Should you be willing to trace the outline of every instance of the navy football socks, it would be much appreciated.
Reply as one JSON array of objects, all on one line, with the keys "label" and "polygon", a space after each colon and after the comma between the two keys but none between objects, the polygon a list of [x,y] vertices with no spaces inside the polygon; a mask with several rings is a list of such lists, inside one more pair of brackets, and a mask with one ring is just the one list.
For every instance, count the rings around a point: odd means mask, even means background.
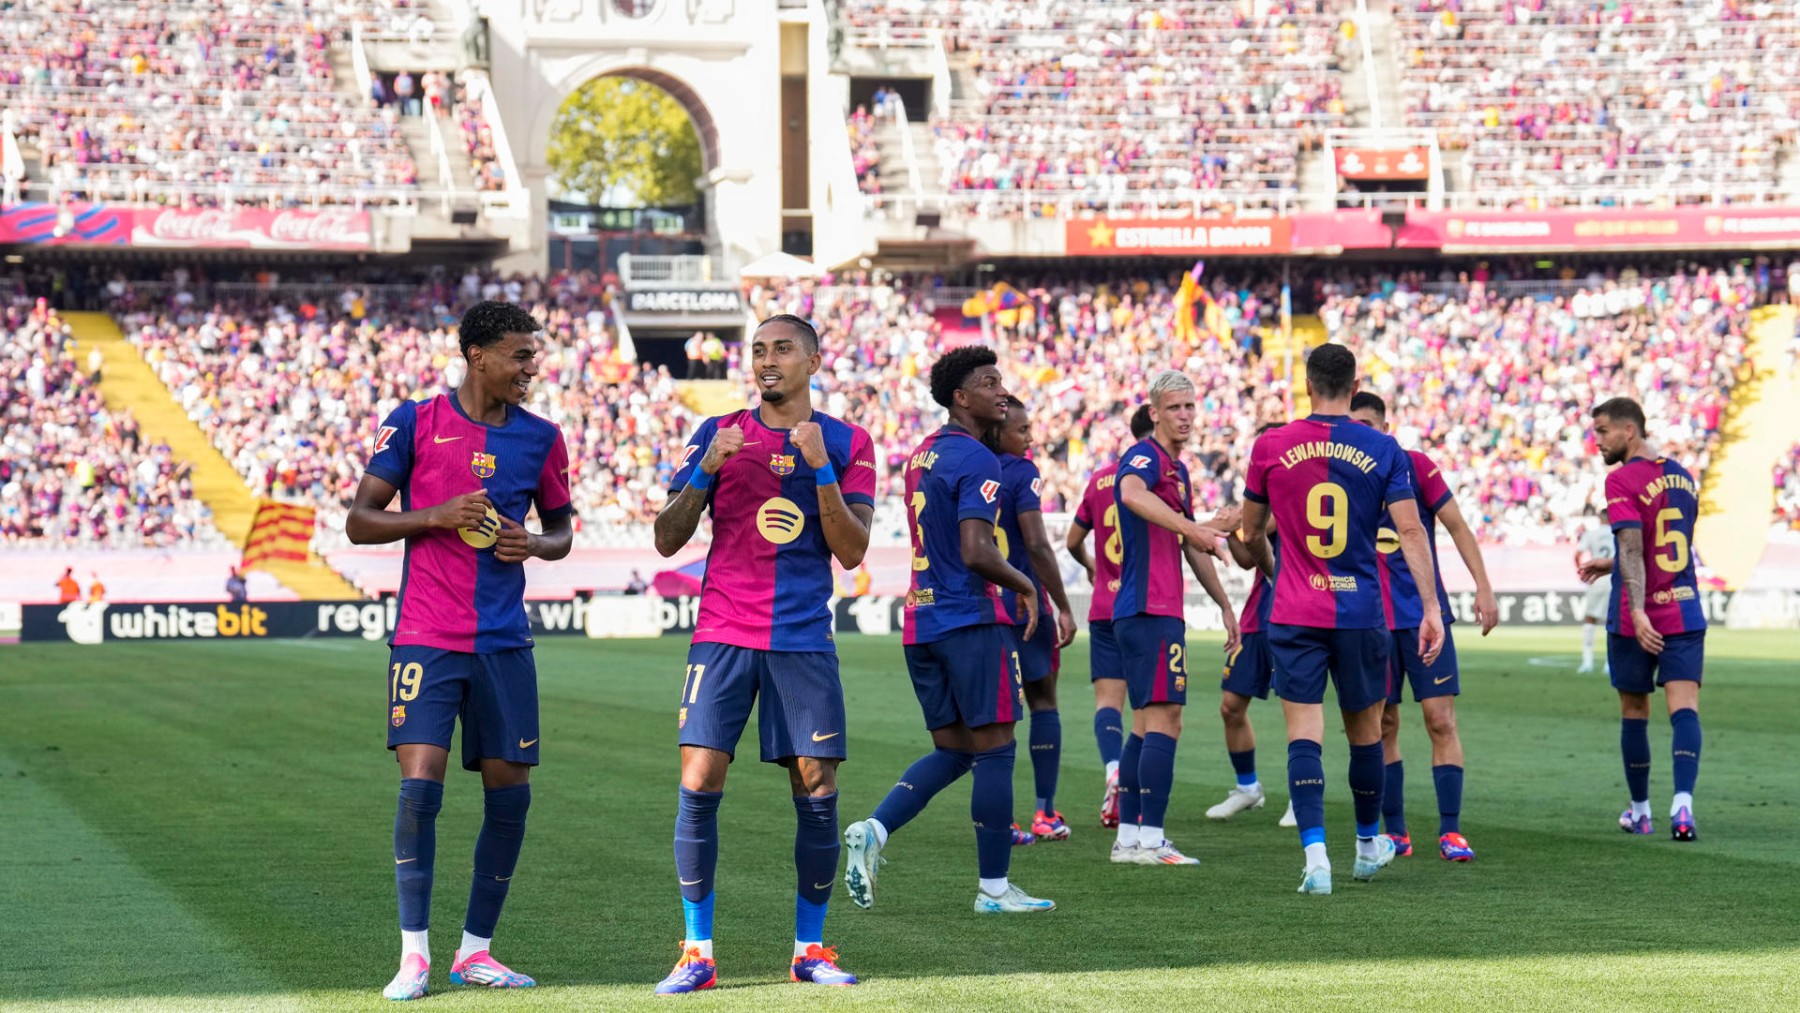
[{"label": "navy football socks", "polygon": [[507,895],[521,850],[531,795],[529,783],[484,791],[484,819],[475,848],[472,881],[464,932],[480,938],[491,938]]},{"label": "navy football socks", "polygon": [[401,928],[405,931],[423,931],[429,928],[430,899],[435,859],[435,822],[441,808],[443,783],[426,779],[406,778],[401,781],[394,832],[394,848]]}]

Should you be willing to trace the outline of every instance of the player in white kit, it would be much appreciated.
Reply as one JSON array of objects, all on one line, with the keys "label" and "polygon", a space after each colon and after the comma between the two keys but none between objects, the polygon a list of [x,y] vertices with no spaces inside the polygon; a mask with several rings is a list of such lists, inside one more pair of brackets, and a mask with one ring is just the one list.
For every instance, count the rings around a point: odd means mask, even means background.
[{"label": "player in white kit", "polygon": [[[1609,587],[1605,582],[1597,581],[1588,586],[1583,611],[1583,652],[1578,674],[1591,674],[1594,669],[1596,637],[1607,618]],[[1613,559],[1615,551],[1613,534],[1597,515],[1590,515],[1588,527],[1578,542],[1575,560],[1577,571],[1590,559]]]}]

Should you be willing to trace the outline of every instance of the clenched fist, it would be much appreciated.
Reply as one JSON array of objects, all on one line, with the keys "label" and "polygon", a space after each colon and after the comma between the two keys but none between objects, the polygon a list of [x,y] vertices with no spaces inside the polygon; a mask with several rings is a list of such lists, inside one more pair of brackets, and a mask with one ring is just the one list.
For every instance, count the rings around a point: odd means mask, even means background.
[{"label": "clenched fist", "polygon": [[698,467],[709,476],[717,474],[727,460],[741,450],[744,443],[744,435],[741,427],[733,427],[718,429]]},{"label": "clenched fist", "polygon": [[816,422],[806,421],[794,427],[790,435],[790,440],[795,449],[802,455],[809,467],[817,470],[829,464],[829,457],[825,446],[821,427]]},{"label": "clenched fist", "polygon": [[485,489],[479,489],[474,492],[460,495],[431,509],[430,526],[441,529],[471,529],[479,527],[485,521],[492,506]]}]

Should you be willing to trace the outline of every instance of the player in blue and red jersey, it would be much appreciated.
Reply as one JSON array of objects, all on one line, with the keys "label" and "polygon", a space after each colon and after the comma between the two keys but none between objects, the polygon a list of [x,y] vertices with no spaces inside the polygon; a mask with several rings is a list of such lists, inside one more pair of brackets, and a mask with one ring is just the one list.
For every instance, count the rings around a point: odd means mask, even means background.
[{"label": "player in blue and red jersey", "polygon": [[1002,480],[1000,462],[975,435],[1005,420],[1009,399],[991,349],[969,345],[944,355],[930,370],[931,397],[949,412],[949,423],[926,437],[909,458],[905,478],[913,548],[912,579],[903,618],[906,663],[936,749],[911,765],[871,816],[846,828],[846,884],[854,902],[865,909],[873,904],[876,877],[889,836],[919,814],[933,796],[973,769],[970,810],[977,840],[979,887],[974,907],[979,914],[1051,911],[1055,903],[1030,896],[1008,878],[1012,840],[1012,777],[1016,747],[1013,727],[1024,705],[1012,618],[999,596],[1000,587],[1013,591],[1026,619],[1022,634],[1030,640],[1041,618],[1032,580],[1007,563],[995,540]]},{"label": "player in blue and red jersey", "polygon": [[[1326,344],[1312,351],[1306,363],[1306,386],[1314,413],[1258,437],[1246,475],[1243,527],[1252,558],[1260,565],[1272,555],[1265,523],[1272,515],[1281,534],[1268,637],[1288,731],[1290,792],[1305,854],[1302,893],[1330,894],[1332,886],[1324,832],[1323,705],[1328,673],[1335,683],[1351,753],[1349,781],[1354,799],[1358,840],[1354,877],[1368,880],[1393,859],[1395,844],[1379,832],[1384,777],[1380,719],[1386,700],[1391,642],[1380,585],[1378,538],[1384,506],[1393,521],[1409,570],[1424,586],[1436,583],[1436,571],[1413,493],[1410,463],[1393,438],[1350,420],[1347,413],[1356,382],[1355,356],[1342,346]],[[1444,642],[1442,608],[1435,595],[1423,601],[1418,653],[1427,666],[1436,660]]]},{"label": "player in blue and red jersey", "polygon": [[[1106,781],[1100,813],[1103,827],[1115,828],[1119,825],[1119,768],[1123,742],[1122,713],[1126,703],[1126,684],[1112,621],[1112,608],[1119,585],[1123,550],[1114,491],[1117,467],[1117,461],[1096,471],[1087,484],[1065,540],[1070,556],[1087,570],[1092,593],[1088,623],[1090,651],[1090,676],[1095,695],[1094,731]],[[1153,429],[1148,405],[1140,405],[1130,419],[1133,442],[1144,440]],[[1089,531],[1094,533],[1097,552],[1090,558],[1085,544]]]},{"label": "player in blue and red jersey", "polygon": [[655,528],[656,548],[666,558],[681,550],[693,536],[702,512],[710,510],[714,525],[696,626],[677,708],[682,764],[674,850],[687,930],[680,959],[656,994],[680,994],[713,987],[717,979],[712,943],[719,809],[728,768],[757,698],[761,758],[786,767],[798,820],[794,851],[798,886],[791,980],[853,986],[857,978],[837,968],[835,951],[823,945],[823,927],[838,860],[836,765],[846,756],[845,706],[833,636],[831,559],[853,570],[867,551],[876,483],[873,445],[866,430],[813,410],[809,385],[821,364],[818,334],[806,320],[785,313],[760,323],[749,347],[760,406],[705,420],[690,438]]},{"label": "player in blue and red jersey", "polygon": [[[1036,814],[1023,844],[1036,839],[1065,840],[1071,835],[1065,819],[1054,808],[1062,739],[1056,692],[1061,650],[1072,642],[1076,629],[1054,552],[1041,517],[1041,478],[1037,465],[1027,457],[1031,442],[1030,418],[1022,401],[1010,397],[1006,419],[983,434],[983,442],[1000,460],[1002,475],[999,545],[1009,565],[1030,577],[1037,587],[1040,615],[1054,603],[1056,623],[1041,622],[1031,637],[1024,636],[1022,627],[1014,625],[1026,701],[1030,716],[1030,749],[1036,795]],[[1002,604],[1017,623],[1024,614],[1012,592],[1002,590]]]},{"label": "player in blue and red jersey", "polygon": [[1680,464],[1653,454],[1645,445],[1646,422],[1641,406],[1629,398],[1613,398],[1593,409],[1595,439],[1607,465],[1619,465],[1606,479],[1607,516],[1617,541],[1614,559],[1592,558],[1580,569],[1584,580],[1591,582],[1610,570],[1613,579],[1608,617],[1608,662],[1612,683],[1620,696],[1622,716],[1621,746],[1632,806],[1619,817],[1623,831],[1644,835],[1654,832],[1649,810],[1650,746],[1648,736],[1649,697],[1659,685],[1664,689],[1672,730],[1674,794],[1671,806],[1672,834],[1676,841],[1696,841],[1692,794],[1698,774],[1702,737],[1697,707],[1704,666],[1705,619],[1698,592],[1692,541],[1699,508],[1699,486]]},{"label": "player in blue and red jersey", "polygon": [[1195,865],[1199,861],[1179,851],[1164,834],[1187,682],[1183,558],[1223,613],[1227,654],[1238,648],[1238,625],[1208,552],[1214,552],[1237,520],[1216,517],[1205,526],[1194,521],[1188,472],[1178,456],[1192,435],[1196,405],[1194,384],[1179,371],[1165,370],[1152,379],[1148,393],[1154,432],[1121,455],[1114,489],[1122,542],[1120,586],[1113,603],[1114,627],[1133,711],[1133,731],[1122,749],[1120,771],[1120,824],[1110,860],[1120,864]]},{"label": "player in blue and red jersey", "polygon": [[[1241,537],[1235,531],[1227,540],[1228,549],[1237,565],[1253,571],[1253,583],[1239,619],[1240,644],[1237,650],[1228,654],[1222,676],[1220,712],[1224,727],[1226,744],[1236,783],[1224,800],[1205,811],[1208,818],[1227,821],[1243,811],[1262,808],[1267,799],[1256,772],[1254,731],[1247,715],[1251,698],[1267,699],[1272,682],[1273,666],[1268,650],[1266,632],[1274,596],[1271,582],[1272,564],[1267,572],[1258,567]],[[1281,820],[1282,826],[1293,826],[1291,803]],[[1257,437],[1279,426],[1278,422],[1260,426]],[[1271,523],[1270,539],[1276,553],[1280,549]]]},{"label": "player in blue and red jersey", "polygon": [[[383,994],[390,999],[415,999],[428,992],[430,954],[427,935],[439,813],[453,730],[461,715],[463,767],[482,773],[485,819],[476,844],[464,934],[450,973],[451,983],[510,988],[535,984],[490,956],[491,939],[520,853],[530,798],[529,773],[540,757],[537,691],[530,628],[523,602],[526,558],[561,559],[572,547],[567,447],[557,426],[520,408],[538,368],[540,323],[510,303],[482,302],[466,311],[458,331],[468,376],[455,392],[401,405],[384,420],[346,521],[346,535],[355,544],[407,543],[396,629],[390,641],[388,747],[396,753],[402,779],[393,843],[402,935],[402,966]],[[521,523],[534,508],[544,531],[531,533]],[[386,510],[398,493],[400,511]]]},{"label": "player in blue and red jersey", "polygon": [[[1436,553],[1436,524],[1441,520],[1476,583],[1474,613],[1485,637],[1498,622],[1498,610],[1479,545],[1437,465],[1423,452],[1407,450],[1416,502],[1438,574],[1435,593],[1445,626],[1444,647],[1435,662],[1426,665],[1418,655],[1418,627],[1423,614],[1422,592],[1407,568],[1390,518],[1384,514],[1377,546],[1383,554],[1382,589],[1393,639],[1388,698],[1382,721],[1385,770],[1383,817],[1386,834],[1395,842],[1397,858],[1413,853],[1404,813],[1404,767],[1398,741],[1402,685],[1410,680],[1415,700],[1420,703],[1432,747],[1432,774],[1440,816],[1439,835],[1440,857],[1449,861],[1471,862],[1475,855],[1459,827],[1465,761],[1455,713],[1455,698],[1460,692],[1459,673],[1451,627],[1453,620]],[[1371,392],[1358,392],[1350,402],[1353,421],[1388,433],[1385,401]]]}]

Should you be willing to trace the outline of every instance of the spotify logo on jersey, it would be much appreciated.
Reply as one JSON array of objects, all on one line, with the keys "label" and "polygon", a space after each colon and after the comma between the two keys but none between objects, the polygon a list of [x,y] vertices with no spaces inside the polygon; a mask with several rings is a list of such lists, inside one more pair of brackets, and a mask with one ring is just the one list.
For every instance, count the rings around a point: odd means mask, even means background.
[{"label": "spotify logo on jersey", "polygon": [[478,549],[491,548],[496,542],[500,527],[499,517],[493,508],[489,506],[483,521],[476,527],[458,529],[458,533],[465,543]]},{"label": "spotify logo on jersey", "polygon": [[766,501],[757,511],[756,518],[758,529],[765,539],[777,545],[788,544],[799,537],[804,527],[804,516],[797,504],[783,497],[775,497]]}]

